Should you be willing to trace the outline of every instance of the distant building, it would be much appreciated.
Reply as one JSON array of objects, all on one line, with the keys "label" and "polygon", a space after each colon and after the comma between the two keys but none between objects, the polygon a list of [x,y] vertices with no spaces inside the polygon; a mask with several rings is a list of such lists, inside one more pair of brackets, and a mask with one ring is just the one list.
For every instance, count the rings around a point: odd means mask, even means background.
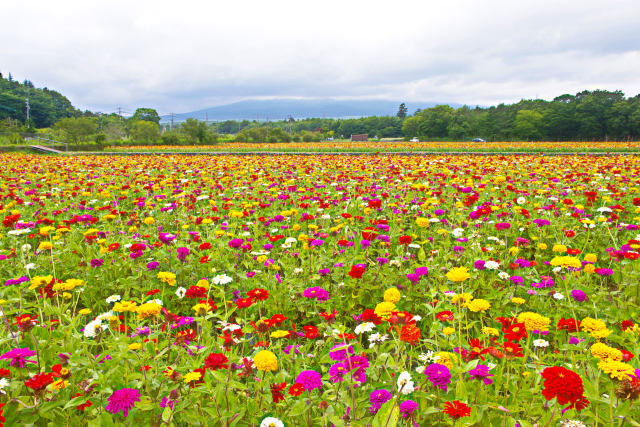
[{"label": "distant building", "polygon": [[364,141],[364,142],[368,141],[368,134],[351,134],[351,136],[350,141],[354,142],[355,141]]}]

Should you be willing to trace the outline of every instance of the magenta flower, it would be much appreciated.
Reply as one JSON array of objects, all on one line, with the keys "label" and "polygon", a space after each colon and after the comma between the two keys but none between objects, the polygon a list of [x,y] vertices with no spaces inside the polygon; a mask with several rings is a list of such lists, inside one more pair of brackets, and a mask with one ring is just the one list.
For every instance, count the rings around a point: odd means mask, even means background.
[{"label": "magenta flower", "polygon": [[494,375],[489,373],[489,367],[486,365],[479,365],[474,369],[470,370],[469,373],[472,379],[477,379],[482,380],[485,385],[490,385],[493,381],[490,377]]},{"label": "magenta flower", "polygon": [[500,231],[501,230],[506,230],[510,228],[511,226],[511,224],[509,223],[496,223],[495,226],[496,230]]},{"label": "magenta flower", "polygon": [[437,363],[433,363],[425,368],[424,373],[429,381],[435,386],[443,390],[447,391],[447,386],[451,381],[451,374],[447,366]]},{"label": "magenta flower", "polygon": [[16,366],[23,368],[26,363],[31,363],[35,364],[37,362],[30,360],[25,359],[27,358],[36,355],[36,352],[31,350],[28,348],[15,348],[5,353],[0,356],[0,360],[11,360],[10,365],[12,366]]},{"label": "magenta flower", "polygon": [[180,247],[176,249],[177,254],[177,258],[181,261],[185,261],[190,252],[188,248],[184,247]]},{"label": "magenta flower", "polygon": [[105,410],[114,414],[122,411],[125,418],[128,416],[128,412],[135,406],[135,402],[140,401],[140,392],[136,389],[124,388],[119,390],[114,391],[108,399],[108,403]]},{"label": "magenta flower", "polygon": [[322,380],[321,375],[317,372],[313,370],[307,370],[300,372],[296,378],[295,382],[302,385],[306,391],[310,391],[314,389],[322,388]]},{"label": "magenta flower", "polygon": [[412,400],[407,400],[403,402],[402,402],[399,407],[399,411],[403,418],[407,418],[411,417],[418,407],[418,403]]},{"label": "magenta flower", "polygon": [[318,301],[325,301],[329,300],[330,296],[328,292],[324,289],[316,286],[316,287],[307,288],[303,292],[303,296],[310,299],[315,299]]},{"label": "magenta flower", "polygon": [[241,247],[244,242],[243,239],[233,239],[229,241],[228,245],[230,248],[237,249]]},{"label": "magenta flower", "polygon": [[164,244],[168,244],[172,242],[172,241],[176,239],[176,236],[172,234],[160,232],[158,236],[158,239]]}]

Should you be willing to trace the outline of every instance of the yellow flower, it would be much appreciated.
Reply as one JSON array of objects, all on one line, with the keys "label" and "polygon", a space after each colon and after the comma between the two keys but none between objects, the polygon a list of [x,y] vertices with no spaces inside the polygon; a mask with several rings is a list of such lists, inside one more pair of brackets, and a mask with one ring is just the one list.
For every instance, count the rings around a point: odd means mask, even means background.
[{"label": "yellow flower", "polygon": [[138,349],[142,348],[142,344],[138,343],[133,343],[128,346],[129,350],[140,350]]},{"label": "yellow flower", "polygon": [[524,312],[519,315],[517,319],[518,323],[524,323],[527,331],[537,330],[542,331],[548,331],[549,326],[551,322],[550,319],[539,314],[531,312]]},{"label": "yellow flower", "polygon": [[154,302],[147,302],[137,307],[135,310],[141,320],[147,318],[154,316],[158,316],[160,314],[162,307],[158,304]]},{"label": "yellow flower", "polygon": [[567,248],[565,245],[559,244],[555,244],[552,249],[553,252],[562,253],[566,253],[568,249]]},{"label": "yellow flower", "polygon": [[37,250],[39,251],[50,250],[53,248],[53,244],[51,242],[45,241],[40,243]]},{"label": "yellow flower", "polygon": [[258,352],[254,358],[254,364],[256,368],[261,371],[266,371],[266,372],[278,370],[278,362],[275,354],[267,350],[263,350]]},{"label": "yellow flower", "polygon": [[60,379],[54,382],[50,385],[51,389],[56,390],[61,390],[65,388],[69,385],[69,382],[63,379]]},{"label": "yellow flower", "polygon": [[455,328],[451,327],[445,327],[442,332],[443,332],[444,335],[448,336],[454,333],[455,332]]},{"label": "yellow flower", "polygon": [[481,334],[492,336],[498,336],[499,334],[499,330],[495,328],[487,327],[483,327],[481,331],[483,333]]},{"label": "yellow flower", "polygon": [[513,297],[511,300],[512,303],[519,305],[523,304],[527,301],[525,299],[518,297]]},{"label": "yellow flower", "polygon": [[184,375],[183,380],[184,382],[188,384],[192,382],[200,380],[202,375],[200,372],[194,371],[196,372],[190,372]]},{"label": "yellow flower", "polygon": [[452,296],[451,303],[454,304],[462,303],[463,307],[465,305],[473,299],[472,295],[468,293],[463,293],[461,294],[457,294]]},{"label": "yellow flower", "polygon": [[605,322],[597,319],[586,317],[581,323],[581,330],[588,333],[595,338],[605,338],[613,332],[607,328]]},{"label": "yellow flower", "polygon": [[635,374],[635,369],[630,365],[626,363],[610,359],[601,360],[598,364],[599,368],[613,379],[617,379],[621,381],[631,379]]},{"label": "yellow flower", "polygon": [[568,256],[556,256],[549,262],[553,266],[569,267],[576,268],[581,268],[582,264],[579,259],[574,257]]},{"label": "yellow flower", "polygon": [[590,351],[593,356],[599,359],[609,359],[619,361],[623,360],[623,353],[619,350],[615,348],[607,346],[608,345],[598,342],[596,342],[591,346]]},{"label": "yellow flower", "polygon": [[514,255],[519,253],[519,248],[517,247],[513,247],[509,248],[509,251],[508,251],[510,255]]},{"label": "yellow flower", "polygon": [[174,273],[170,272],[160,272],[157,274],[157,278],[161,280],[161,281],[170,285],[170,286],[174,286],[176,283],[176,276]]},{"label": "yellow flower", "polygon": [[458,361],[458,360],[456,355],[452,353],[446,352],[439,352],[434,355],[434,359],[437,363],[442,364],[446,366],[450,369],[453,369],[455,363],[456,365]]},{"label": "yellow flower", "polygon": [[50,226],[46,226],[39,229],[39,234],[42,236],[48,237],[49,236],[51,231],[54,230],[54,227]]},{"label": "yellow flower", "polygon": [[429,218],[419,217],[416,219],[416,223],[419,227],[424,228],[429,226]]},{"label": "yellow flower", "polygon": [[374,313],[384,319],[386,319],[390,316],[391,312],[395,311],[396,307],[394,303],[385,301],[378,304],[377,305],[374,310]]},{"label": "yellow flower", "polygon": [[544,243],[538,243],[538,245],[537,246],[539,250],[546,250],[548,247],[548,245]]},{"label": "yellow flower", "polygon": [[394,304],[398,302],[402,296],[397,288],[388,288],[384,293],[384,301],[394,303]]},{"label": "yellow flower", "polygon": [[446,277],[450,280],[454,282],[461,282],[466,280],[471,277],[470,276],[470,275],[467,268],[465,267],[455,267],[448,272],[446,273]]},{"label": "yellow flower", "polygon": [[592,253],[590,253],[585,255],[584,261],[593,263],[597,262],[597,255]]},{"label": "yellow flower", "polygon": [[196,286],[201,287],[207,289],[209,289],[210,286],[208,281],[205,279],[200,279],[196,284]]},{"label": "yellow flower", "polygon": [[200,303],[193,306],[192,309],[195,311],[196,315],[204,315],[210,311],[211,311],[211,307],[209,304],[205,303]]},{"label": "yellow flower", "polygon": [[116,302],[112,310],[115,312],[134,312],[136,309],[137,303],[133,301],[124,301],[120,302]]},{"label": "yellow flower", "polygon": [[464,305],[471,311],[474,312],[483,312],[487,310],[491,307],[490,303],[486,300],[482,299],[475,299],[470,302]]},{"label": "yellow flower", "polygon": [[289,331],[281,330],[276,330],[270,334],[270,337],[275,338],[280,338],[285,337],[289,335]]},{"label": "yellow flower", "polygon": [[49,284],[53,279],[53,276],[49,275],[47,276],[36,276],[32,278],[30,282],[31,284],[29,287],[30,290],[33,290],[41,286],[45,286]]},{"label": "yellow flower", "polygon": [[155,219],[152,217],[145,217],[143,221],[144,224],[150,225],[155,223]]},{"label": "yellow flower", "polygon": [[583,267],[583,271],[586,273],[591,274],[595,272],[595,265],[593,264],[588,264]]},{"label": "yellow flower", "polygon": [[91,313],[91,310],[87,308],[82,308],[84,309],[79,310],[78,314],[83,315],[87,315]]}]

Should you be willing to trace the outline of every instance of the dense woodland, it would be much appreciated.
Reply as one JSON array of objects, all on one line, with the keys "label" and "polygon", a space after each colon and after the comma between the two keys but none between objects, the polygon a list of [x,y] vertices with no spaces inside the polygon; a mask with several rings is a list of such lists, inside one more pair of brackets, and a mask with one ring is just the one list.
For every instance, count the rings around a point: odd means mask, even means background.
[{"label": "dense woodland", "polygon": [[[627,98],[621,91],[596,90],[558,96],[553,101],[529,100],[489,107],[466,107],[454,108],[447,105],[440,105],[410,114],[402,103],[395,115],[389,116],[340,119],[317,118],[268,122],[230,120],[217,123],[206,123],[190,119],[171,128],[168,124],[162,124],[156,110],[149,108],[139,108],[133,116],[126,119],[115,114],[108,115],[77,110],[64,95],[46,88],[37,88],[28,80],[20,83],[9,75],[0,77],[0,132],[22,132],[49,127],[54,135],[69,142],[88,141],[128,141],[173,144],[193,143],[198,144],[215,143],[222,134],[226,140],[253,142],[317,141],[328,138],[349,138],[351,134],[369,134],[371,138],[410,138],[417,137],[421,140],[468,140],[474,138],[489,140],[542,140],[557,141],[584,140],[617,140],[640,139],[640,95]],[[30,121],[26,116],[25,98],[30,102]]]}]

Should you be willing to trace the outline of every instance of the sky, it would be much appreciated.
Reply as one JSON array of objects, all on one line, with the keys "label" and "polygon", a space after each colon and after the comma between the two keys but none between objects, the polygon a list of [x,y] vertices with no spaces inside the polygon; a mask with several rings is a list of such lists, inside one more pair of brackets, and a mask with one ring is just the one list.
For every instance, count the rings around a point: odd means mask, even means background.
[{"label": "sky", "polygon": [[595,89],[622,90],[628,97],[640,93],[640,8],[636,0],[541,0],[495,1],[489,0],[401,1],[350,0],[192,1],[91,1],[16,1],[0,0],[0,72],[20,80],[29,79],[38,87],[48,87],[66,95],[77,108],[109,113],[121,108],[130,114],[138,107],[153,107],[161,114],[190,111],[246,99],[298,98],[371,99],[489,105],[536,98],[552,99],[557,95]]}]

